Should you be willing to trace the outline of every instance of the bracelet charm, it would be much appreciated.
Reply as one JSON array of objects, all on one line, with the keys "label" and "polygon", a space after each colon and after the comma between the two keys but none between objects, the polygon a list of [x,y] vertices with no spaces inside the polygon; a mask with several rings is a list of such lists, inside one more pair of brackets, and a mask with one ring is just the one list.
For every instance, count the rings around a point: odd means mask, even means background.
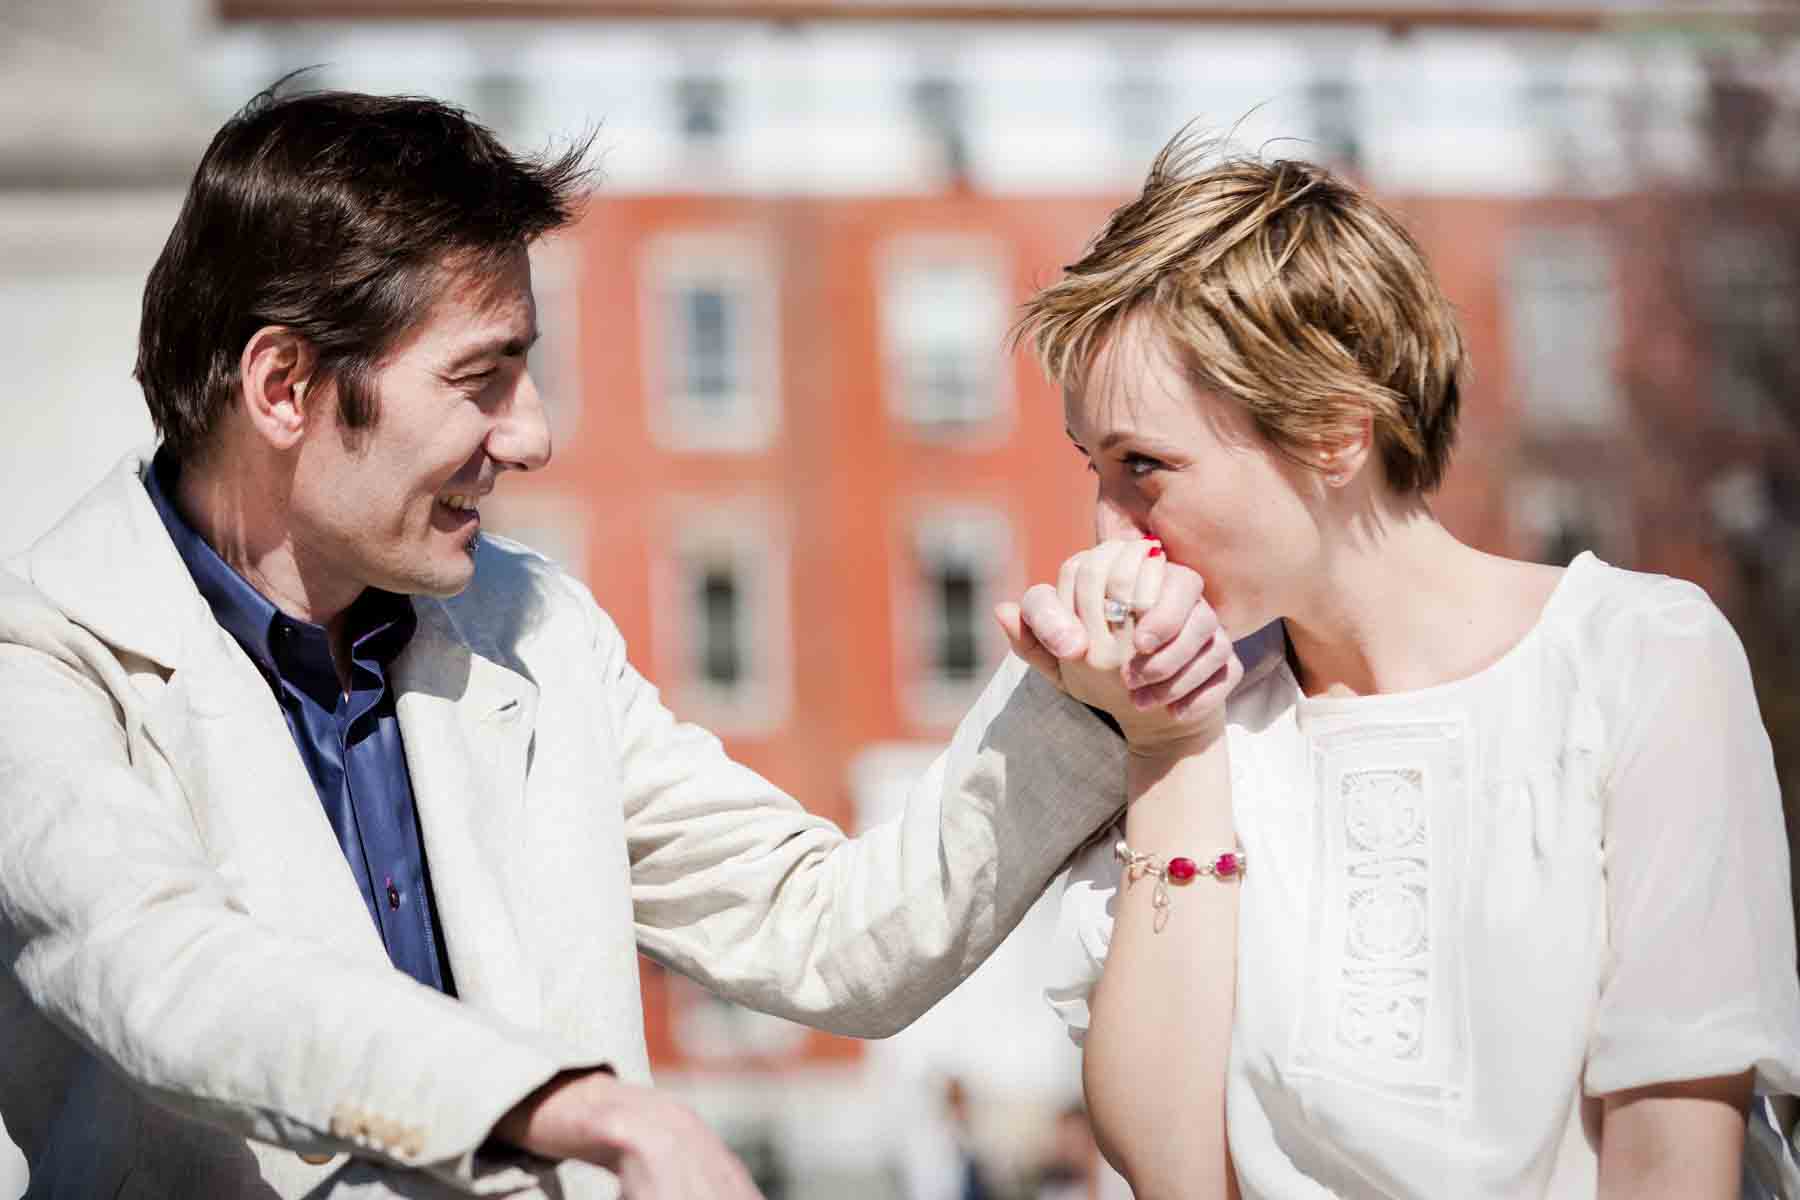
[{"label": "bracelet charm", "polygon": [[1154,856],[1134,850],[1121,838],[1115,843],[1114,855],[1122,863],[1128,887],[1146,875],[1155,879],[1152,895],[1153,929],[1160,933],[1167,923],[1170,906],[1168,884],[1186,885],[1202,875],[1224,881],[1242,877],[1245,869],[1245,856],[1241,850],[1220,851],[1204,862],[1185,856],[1176,856],[1164,861]]}]

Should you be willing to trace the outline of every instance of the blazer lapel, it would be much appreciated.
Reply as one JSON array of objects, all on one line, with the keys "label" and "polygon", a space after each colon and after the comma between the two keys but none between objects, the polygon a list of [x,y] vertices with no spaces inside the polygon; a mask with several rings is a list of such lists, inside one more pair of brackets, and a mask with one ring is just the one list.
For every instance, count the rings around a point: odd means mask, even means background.
[{"label": "blazer lapel", "polygon": [[537,688],[527,677],[470,647],[440,604],[418,601],[419,627],[394,666],[398,717],[423,833],[435,900],[460,997],[523,1026],[534,1027],[542,1021],[542,996],[534,966],[527,952],[530,913],[519,911],[520,898],[507,882],[530,865],[515,860],[523,853],[524,786],[538,699]]},{"label": "blazer lapel", "polygon": [[265,903],[252,906],[262,920],[315,937],[375,962],[387,957],[270,689],[242,649],[217,625],[173,545],[142,483],[149,455],[130,455],[22,558],[28,578],[72,619],[127,658],[143,660],[119,686],[136,690],[144,729],[178,776],[204,843],[231,885]]},{"label": "blazer lapel", "polygon": [[388,965],[387,955],[286,724],[263,678],[228,634],[214,627],[217,643],[204,651],[190,639],[186,664],[178,667],[145,711],[144,729],[162,750],[189,796],[203,799],[192,807],[201,833],[233,885],[270,900],[259,915],[283,927],[302,931],[373,965]]}]

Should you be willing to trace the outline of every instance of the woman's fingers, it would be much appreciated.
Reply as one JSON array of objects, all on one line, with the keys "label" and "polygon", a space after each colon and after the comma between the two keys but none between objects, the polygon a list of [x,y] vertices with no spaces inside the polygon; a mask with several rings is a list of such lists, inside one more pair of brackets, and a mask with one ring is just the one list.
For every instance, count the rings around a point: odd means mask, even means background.
[{"label": "woman's fingers", "polygon": [[1221,708],[1242,679],[1244,668],[1234,649],[1228,656],[1224,665],[1199,687],[1167,706],[1170,713],[1179,720],[1186,720],[1193,715]]},{"label": "woman's fingers", "polygon": [[1112,563],[1122,549],[1120,542],[1103,542],[1078,556],[1073,589],[1074,610],[1087,632],[1090,657],[1097,648],[1110,646],[1112,634],[1105,619],[1105,599]]},{"label": "woman's fingers", "polygon": [[1223,630],[1217,628],[1198,653],[1187,657],[1176,672],[1162,681],[1132,688],[1131,701],[1140,710],[1162,705],[1172,705],[1183,700],[1206,685],[1227,662],[1233,653],[1232,642]]},{"label": "woman's fingers", "polygon": [[[1128,667],[1125,681],[1135,689],[1164,682],[1173,678],[1207,647],[1215,633],[1222,632],[1215,613],[1197,593],[1198,576],[1173,567],[1165,584],[1170,589],[1193,587],[1195,597],[1182,614],[1178,631],[1151,654],[1140,654]],[[1143,620],[1140,620],[1139,637],[1141,642]]]},{"label": "woman's fingers", "polygon": [[1139,654],[1151,655],[1183,633],[1193,611],[1197,606],[1206,607],[1204,599],[1204,579],[1190,568],[1164,560],[1163,575],[1159,592],[1147,609],[1139,614],[1134,635],[1134,647]]},{"label": "woman's fingers", "polygon": [[[1135,579],[1130,585],[1130,591],[1114,594],[1130,600],[1134,618],[1140,617],[1152,610],[1161,596],[1168,564],[1159,538],[1145,539],[1144,553],[1140,561]],[[1136,623],[1134,619],[1134,639]]]}]

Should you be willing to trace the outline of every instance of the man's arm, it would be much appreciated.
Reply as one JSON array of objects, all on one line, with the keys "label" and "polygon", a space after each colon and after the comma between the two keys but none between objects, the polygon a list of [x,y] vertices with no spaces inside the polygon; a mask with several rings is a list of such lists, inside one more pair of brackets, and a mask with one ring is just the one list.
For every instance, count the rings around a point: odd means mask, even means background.
[{"label": "man's arm", "polygon": [[[348,961],[333,949],[268,928],[249,913],[207,857],[184,797],[148,786],[131,760],[150,748],[123,727],[113,700],[99,683],[107,652],[79,631],[19,644],[19,625],[41,635],[50,623],[11,607],[0,656],[0,936],[18,984],[41,1013],[164,1106],[232,1133],[311,1154],[344,1152],[424,1170],[468,1190],[532,1178],[515,1167],[479,1180],[473,1153],[502,1113],[560,1069],[580,1062],[548,1039],[504,1026],[389,969]],[[245,779],[245,802],[254,803],[256,781]]]},{"label": "man's arm", "polygon": [[715,737],[675,719],[628,661],[617,629],[595,608],[595,644],[619,753],[638,940],[644,951],[742,1004],[853,1036],[887,1036],[915,1019],[978,965],[1017,923],[1078,845],[1114,816],[1124,801],[1123,743],[1091,713],[1014,659],[1008,661],[958,729],[951,746],[914,786],[901,818],[851,839],[752,772],[728,760]]}]

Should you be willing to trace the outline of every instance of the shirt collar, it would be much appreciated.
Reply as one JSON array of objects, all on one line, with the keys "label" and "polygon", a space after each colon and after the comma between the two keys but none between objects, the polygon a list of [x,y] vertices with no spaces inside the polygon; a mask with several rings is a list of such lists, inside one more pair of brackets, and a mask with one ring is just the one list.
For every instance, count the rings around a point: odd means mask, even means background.
[{"label": "shirt collar", "polygon": [[[285,679],[320,699],[335,695],[339,689],[325,628],[284,614],[219,555],[180,513],[173,500],[180,464],[164,449],[159,449],[145,478],[145,487],[176,549],[220,626],[233,636],[266,674]],[[355,600],[346,614],[353,658],[359,665],[385,666],[408,644],[416,628],[416,615],[407,597],[370,587]]]}]

